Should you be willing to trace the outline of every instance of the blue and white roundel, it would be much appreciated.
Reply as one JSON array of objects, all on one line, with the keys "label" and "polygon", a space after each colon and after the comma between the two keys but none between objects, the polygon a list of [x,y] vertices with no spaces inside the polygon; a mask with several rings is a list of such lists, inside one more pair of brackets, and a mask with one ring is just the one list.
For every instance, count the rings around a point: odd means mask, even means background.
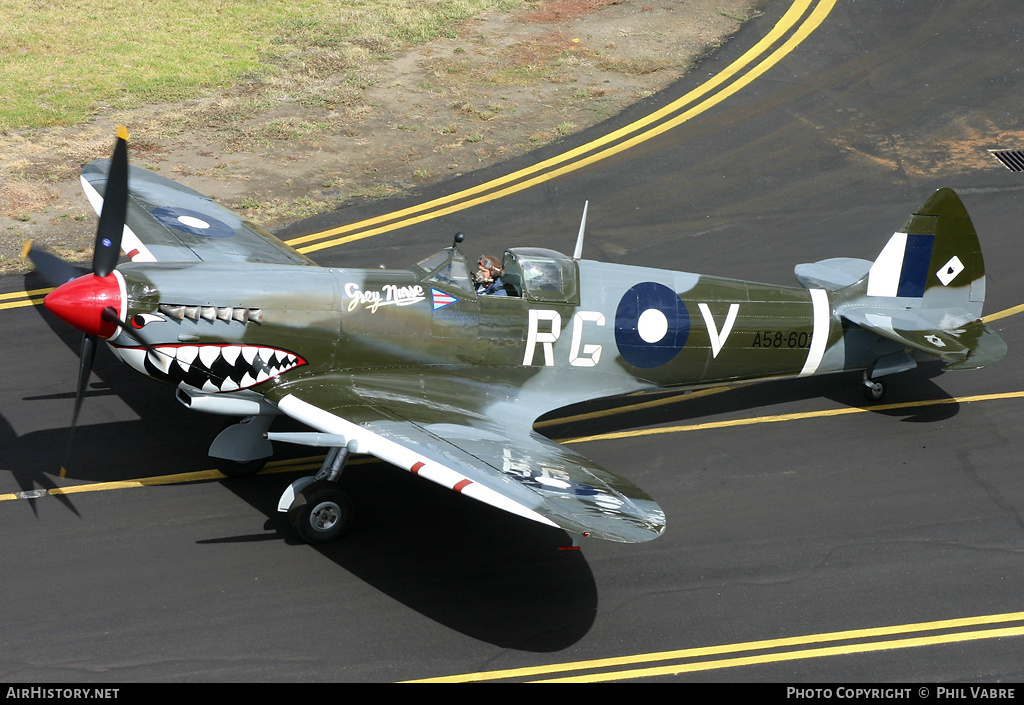
[{"label": "blue and white roundel", "polygon": [[617,307],[615,322],[615,338],[619,352],[625,361],[635,367],[647,369],[658,367],[672,360],[685,346],[690,330],[690,316],[684,303],[675,291],[664,285],[651,282],[645,282],[633,286],[624,294]]},{"label": "blue and white roundel", "polygon": [[165,207],[158,207],[151,211],[152,216],[160,223],[170,228],[195,236],[219,239],[232,238],[235,234],[234,229],[225,223],[207,214],[183,208]]}]

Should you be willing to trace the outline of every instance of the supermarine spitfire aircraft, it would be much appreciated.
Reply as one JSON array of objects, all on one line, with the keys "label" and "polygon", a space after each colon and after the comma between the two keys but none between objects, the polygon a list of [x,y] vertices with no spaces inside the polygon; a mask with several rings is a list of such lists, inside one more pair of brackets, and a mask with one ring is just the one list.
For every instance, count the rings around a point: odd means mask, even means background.
[{"label": "supermarine spitfire aircraft", "polygon": [[[632,483],[533,431],[534,420],[550,410],[598,397],[727,382],[861,370],[868,398],[881,397],[884,376],[912,369],[920,360],[940,358],[948,369],[974,369],[1002,358],[1006,344],[980,320],[985,293],[985,270],[976,232],[959,198],[949,189],[938,190],[887,242],[875,261],[841,258],[796,266],[797,288],[582,260],[582,224],[574,258],[540,248],[510,248],[503,256],[504,296],[478,295],[458,243],[401,271],[324,268],[190,188],[128,164],[126,134],[120,131],[112,158],[83,166],[82,185],[100,217],[91,273],[85,273],[39,248],[28,252],[37,269],[57,287],[45,299],[46,309],[85,334],[72,428],[76,423],[97,340],[105,340],[116,357],[143,374],[176,387],[177,399],[192,409],[242,418],[217,436],[208,452],[228,476],[255,473],[273,453],[272,441],[329,448],[320,472],[289,485],[278,504],[299,536],[313,544],[332,540],[347,531],[352,505],[336,482],[351,452],[371,455],[489,505],[575,534],[631,543],[654,539],[664,531],[665,516],[655,501]],[[300,421],[309,431],[270,431],[279,414]],[[118,266],[122,249],[131,261]]]}]

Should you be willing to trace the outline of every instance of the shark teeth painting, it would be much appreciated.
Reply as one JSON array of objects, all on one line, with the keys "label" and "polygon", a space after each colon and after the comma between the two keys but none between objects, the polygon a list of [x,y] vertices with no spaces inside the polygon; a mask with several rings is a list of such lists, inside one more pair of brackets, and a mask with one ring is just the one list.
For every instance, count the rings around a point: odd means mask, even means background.
[{"label": "shark teeth painting", "polygon": [[190,344],[156,345],[149,354],[143,347],[114,347],[115,351],[122,360],[137,370],[151,377],[177,386],[194,388],[207,393],[230,392],[252,387],[307,363],[303,358],[289,351],[274,347],[258,345]]}]

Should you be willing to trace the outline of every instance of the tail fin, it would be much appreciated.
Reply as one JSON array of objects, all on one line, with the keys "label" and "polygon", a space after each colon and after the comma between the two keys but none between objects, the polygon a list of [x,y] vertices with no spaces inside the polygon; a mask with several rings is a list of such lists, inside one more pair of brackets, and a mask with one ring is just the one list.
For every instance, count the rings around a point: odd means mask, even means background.
[{"label": "tail fin", "polygon": [[835,292],[837,313],[851,322],[914,349],[940,357],[949,363],[947,369],[968,369],[995,362],[1006,353],[1005,343],[980,320],[985,296],[985,268],[977,233],[963,204],[954,191],[948,188],[938,190],[907,221],[901,230],[893,235],[862,279]]},{"label": "tail fin", "polygon": [[985,268],[977,233],[962,202],[953,190],[946,188],[938,191],[909,218],[900,231],[894,234],[869,270],[866,295],[870,297],[904,299],[898,303],[915,308],[945,308],[956,306],[972,312],[974,318],[980,317],[985,295]]}]

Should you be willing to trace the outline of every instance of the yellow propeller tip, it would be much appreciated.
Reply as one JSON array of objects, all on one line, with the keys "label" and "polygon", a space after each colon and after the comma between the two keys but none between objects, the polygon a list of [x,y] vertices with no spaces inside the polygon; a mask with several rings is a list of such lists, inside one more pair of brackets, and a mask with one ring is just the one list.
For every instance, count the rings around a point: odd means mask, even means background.
[{"label": "yellow propeller tip", "polygon": [[129,136],[128,132],[124,125],[119,125],[117,129],[117,137],[128,142]]},{"label": "yellow propeller tip", "polygon": [[29,238],[25,243],[20,257],[24,258],[28,257],[28,255],[32,248],[33,240]]}]

